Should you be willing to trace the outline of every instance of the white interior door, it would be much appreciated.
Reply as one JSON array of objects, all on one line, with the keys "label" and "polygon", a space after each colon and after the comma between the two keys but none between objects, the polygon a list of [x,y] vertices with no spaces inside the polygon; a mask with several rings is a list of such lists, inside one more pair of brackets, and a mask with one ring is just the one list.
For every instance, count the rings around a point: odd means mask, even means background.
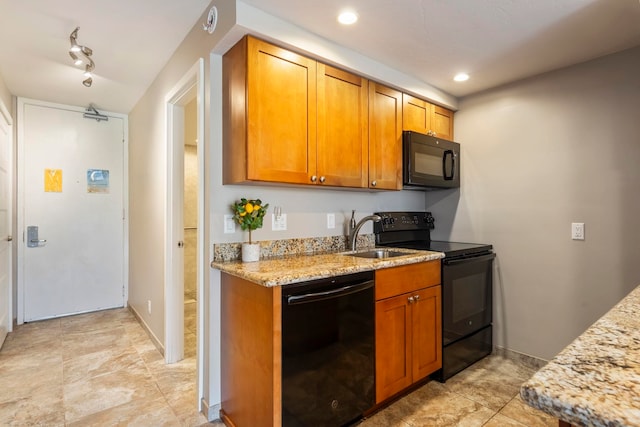
[{"label": "white interior door", "polygon": [[12,286],[11,263],[11,224],[12,176],[11,172],[12,150],[12,139],[10,119],[4,106],[0,101],[0,348],[12,327]]},{"label": "white interior door", "polygon": [[[21,192],[23,199],[22,225],[24,234],[19,262],[24,306],[24,322],[102,309],[124,306],[124,118],[110,116],[108,121],[83,118],[83,111],[55,106],[24,103],[19,109],[21,132],[19,144],[22,153],[20,163],[23,178]],[[38,236],[28,233],[29,227],[38,227]]]}]

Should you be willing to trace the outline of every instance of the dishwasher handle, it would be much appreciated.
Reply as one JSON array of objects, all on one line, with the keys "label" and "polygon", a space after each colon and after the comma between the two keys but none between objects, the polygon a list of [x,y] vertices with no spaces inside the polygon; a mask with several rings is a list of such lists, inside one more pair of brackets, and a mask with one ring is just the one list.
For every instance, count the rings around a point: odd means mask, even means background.
[{"label": "dishwasher handle", "polygon": [[292,295],[287,297],[287,305],[295,305],[309,303],[337,298],[359,292],[373,287],[375,283],[374,280],[368,280],[366,281],[326,291],[297,295]]}]

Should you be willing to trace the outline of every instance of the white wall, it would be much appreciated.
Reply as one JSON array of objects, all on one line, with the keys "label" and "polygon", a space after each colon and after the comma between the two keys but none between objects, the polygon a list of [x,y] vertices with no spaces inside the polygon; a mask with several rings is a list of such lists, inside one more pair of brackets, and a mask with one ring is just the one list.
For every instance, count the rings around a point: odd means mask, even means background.
[{"label": "white wall", "polygon": [[[462,145],[462,185],[460,191],[428,192],[427,205],[436,217],[435,238],[493,243],[498,256],[495,281],[496,344],[510,349],[546,359],[552,357],[640,283],[640,221],[640,196],[640,47],[463,99],[455,118],[455,136]],[[573,242],[570,238],[571,222],[585,222],[586,240]]]},{"label": "white wall", "polygon": [[12,107],[13,103],[12,102],[12,95],[9,91],[7,87],[2,76],[0,74],[0,99],[5,106],[9,111],[9,112],[13,114]]}]

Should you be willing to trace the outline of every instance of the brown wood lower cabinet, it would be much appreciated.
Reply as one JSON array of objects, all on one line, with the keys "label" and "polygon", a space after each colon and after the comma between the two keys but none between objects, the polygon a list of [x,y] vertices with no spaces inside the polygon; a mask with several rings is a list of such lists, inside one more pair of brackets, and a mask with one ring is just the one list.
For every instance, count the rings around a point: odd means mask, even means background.
[{"label": "brown wood lower cabinet", "polygon": [[[221,276],[221,418],[227,426],[269,427],[282,425],[282,288],[263,286],[223,272]],[[376,368],[376,405],[429,375],[441,367],[440,260],[377,270],[375,274]]]},{"label": "brown wood lower cabinet", "polygon": [[281,404],[281,287],[265,287],[222,272],[221,307],[221,390],[222,394],[221,411],[221,418],[227,426],[242,426],[266,427],[282,425]]},{"label": "brown wood lower cabinet", "polygon": [[376,271],[376,403],[380,403],[441,368],[442,362],[440,260],[426,263],[409,265]]}]

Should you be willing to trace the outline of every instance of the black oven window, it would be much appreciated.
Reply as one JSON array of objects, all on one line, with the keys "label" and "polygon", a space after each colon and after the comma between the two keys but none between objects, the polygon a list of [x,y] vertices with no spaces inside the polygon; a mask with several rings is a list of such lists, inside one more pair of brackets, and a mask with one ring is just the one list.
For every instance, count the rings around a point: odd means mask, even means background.
[{"label": "black oven window", "polygon": [[456,303],[452,305],[452,319],[454,324],[479,314],[486,310],[486,292],[487,288],[484,284],[486,279],[486,273],[482,272],[455,279],[452,282],[453,301]]}]

